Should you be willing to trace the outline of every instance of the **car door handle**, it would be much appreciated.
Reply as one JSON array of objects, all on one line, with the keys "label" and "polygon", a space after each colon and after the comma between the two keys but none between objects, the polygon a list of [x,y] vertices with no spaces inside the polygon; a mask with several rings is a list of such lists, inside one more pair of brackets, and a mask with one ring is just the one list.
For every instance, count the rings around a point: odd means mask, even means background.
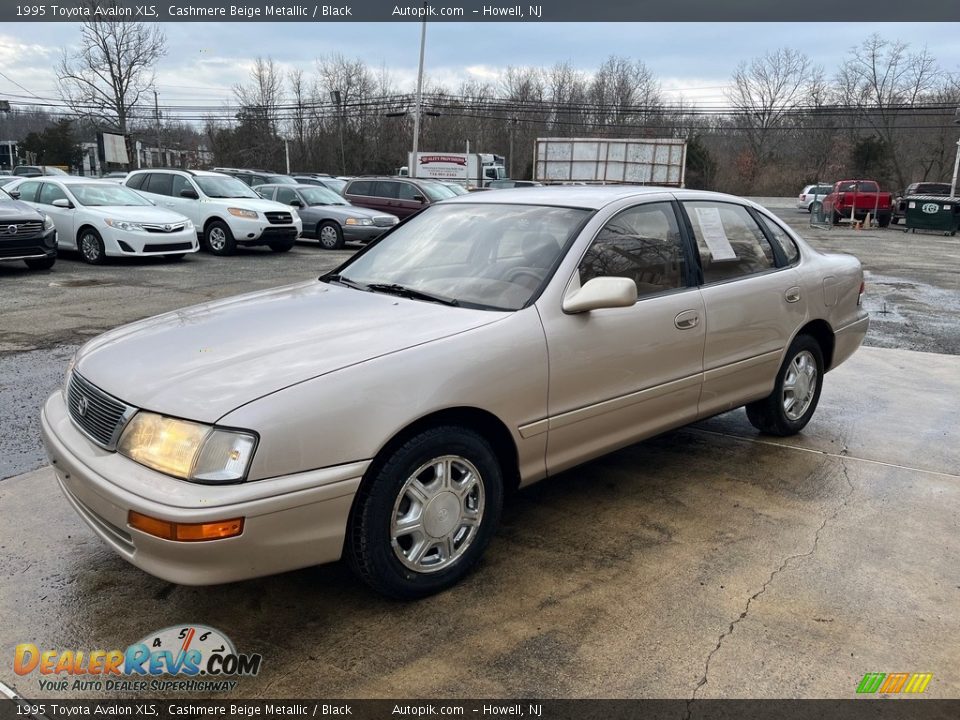
[{"label": "car door handle", "polygon": [[786,290],[784,294],[784,299],[789,303],[794,303],[798,302],[801,298],[801,290],[797,285]]},{"label": "car door handle", "polygon": [[674,321],[675,327],[682,330],[695,328],[699,323],[699,314],[694,310],[687,310],[680,313],[676,316]]}]

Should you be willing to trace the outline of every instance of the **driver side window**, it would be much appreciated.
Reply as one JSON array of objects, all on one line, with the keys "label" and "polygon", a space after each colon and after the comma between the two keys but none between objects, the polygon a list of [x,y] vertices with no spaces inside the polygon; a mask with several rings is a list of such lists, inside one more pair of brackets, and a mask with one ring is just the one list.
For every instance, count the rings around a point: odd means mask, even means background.
[{"label": "driver side window", "polygon": [[579,271],[581,286],[593,278],[613,276],[631,278],[636,284],[639,298],[683,287],[685,283],[686,263],[683,245],[674,209],[670,203],[662,202],[641,205],[626,209],[610,219],[599,232],[581,261]]},{"label": "driver side window", "polygon": [[277,188],[276,201],[284,204],[289,205],[294,201],[299,200],[298,196],[294,190],[286,187]]}]

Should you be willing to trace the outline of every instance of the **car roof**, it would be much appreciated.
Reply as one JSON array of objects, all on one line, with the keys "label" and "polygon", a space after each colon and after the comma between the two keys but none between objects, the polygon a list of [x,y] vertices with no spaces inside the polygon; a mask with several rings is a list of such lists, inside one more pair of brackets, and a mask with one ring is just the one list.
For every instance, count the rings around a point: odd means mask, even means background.
[{"label": "car roof", "polygon": [[92,184],[105,185],[114,187],[118,187],[117,183],[99,178],[80,176],[39,176],[26,179],[45,182],[58,182],[66,185],[79,184]]},{"label": "car roof", "polygon": [[463,203],[518,204],[599,209],[614,202],[624,199],[658,195],[669,193],[680,199],[707,199],[731,201],[743,204],[753,204],[739,197],[720,193],[655,186],[623,185],[609,185],[607,186],[548,186],[501,189],[480,193],[472,193],[444,200],[444,204]]}]

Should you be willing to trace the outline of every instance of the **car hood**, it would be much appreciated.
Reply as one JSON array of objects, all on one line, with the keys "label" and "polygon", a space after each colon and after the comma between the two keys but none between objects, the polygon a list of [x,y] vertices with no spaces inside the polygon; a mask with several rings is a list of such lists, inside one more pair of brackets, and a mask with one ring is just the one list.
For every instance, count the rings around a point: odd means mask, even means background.
[{"label": "car hood", "polygon": [[172,210],[154,206],[84,206],[84,210],[103,217],[134,222],[163,223],[179,223],[185,220],[184,216]]},{"label": "car hood", "polygon": [[232,207],[254,210],[262,212],[269,212],[285,211],[290,212],[293,208],[287,205],[272,200],[268,200],[261,198],[254,198],[241,197],[237,198],[210,198],[218,204],[228,204]]},{"label": "car hood", "polygon": [[352,205],[311,205],[300,210],[300,215],[333,217],[339,219],[345,219],[349,217],[364,218],[372,219],[376,217],[390,217],[389,213],[373,210]]},{"label": "car hood", "polygon": [[186,308],[118,328],[88,342],[77,355],[76,370],[106,392],[136,407],[203,422],[214,422],[237,407],[284,388],[365,361],[470,330],[507,317],[505,313],[450,307],[311,281]]},{"label": "car hood", "polygon": [[37,210],[25,202],[17,200],[4,200],[0,205],[0,222],[9,221],[18,221],[27,219],[31,220],[42,219],[43,215]]}]

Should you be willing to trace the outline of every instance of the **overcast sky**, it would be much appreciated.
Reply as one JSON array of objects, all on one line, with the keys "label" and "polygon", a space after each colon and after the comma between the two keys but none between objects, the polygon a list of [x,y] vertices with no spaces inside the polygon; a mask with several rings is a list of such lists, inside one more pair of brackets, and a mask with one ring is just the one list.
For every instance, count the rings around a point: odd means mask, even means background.
[{"label": "overcast sky", "polygon": [[[460,79],[472,76],[494,80],[509,65],[549,66],[565,60],[588,72],[613,53],[643,60],[659,79],[669,98],[681,93],[703,104],[723,101],[723,90],[738,62],[781,47],[797,48],[832,73],[851,47],[873,32],[920,47],[925,45],[947,72],[960,73],[960,23],[778,23],[724,24],[688,23],[646,24],[566,23],[557,24],[439,23],[427,26],[426,70],[430,79],[454,88]],[[210,104],[231,98],[231,86],[246,79],[253,56],[271,56],[285,67],[299,67],[309,72],[317,55],[338,51],[350,58],[361,58],[374,68],[387,67],[400,87],[412,89],[417,69],[419,23],[303,23],[166,23],[164,27],[168,40],[168,54],[157,69],[161,104]],[[61,48],[75,44],[79,26],[69,23],[0,23],[0,98],[26,94],[16,83],[40,97],[55,96],[53,68]]]}]

